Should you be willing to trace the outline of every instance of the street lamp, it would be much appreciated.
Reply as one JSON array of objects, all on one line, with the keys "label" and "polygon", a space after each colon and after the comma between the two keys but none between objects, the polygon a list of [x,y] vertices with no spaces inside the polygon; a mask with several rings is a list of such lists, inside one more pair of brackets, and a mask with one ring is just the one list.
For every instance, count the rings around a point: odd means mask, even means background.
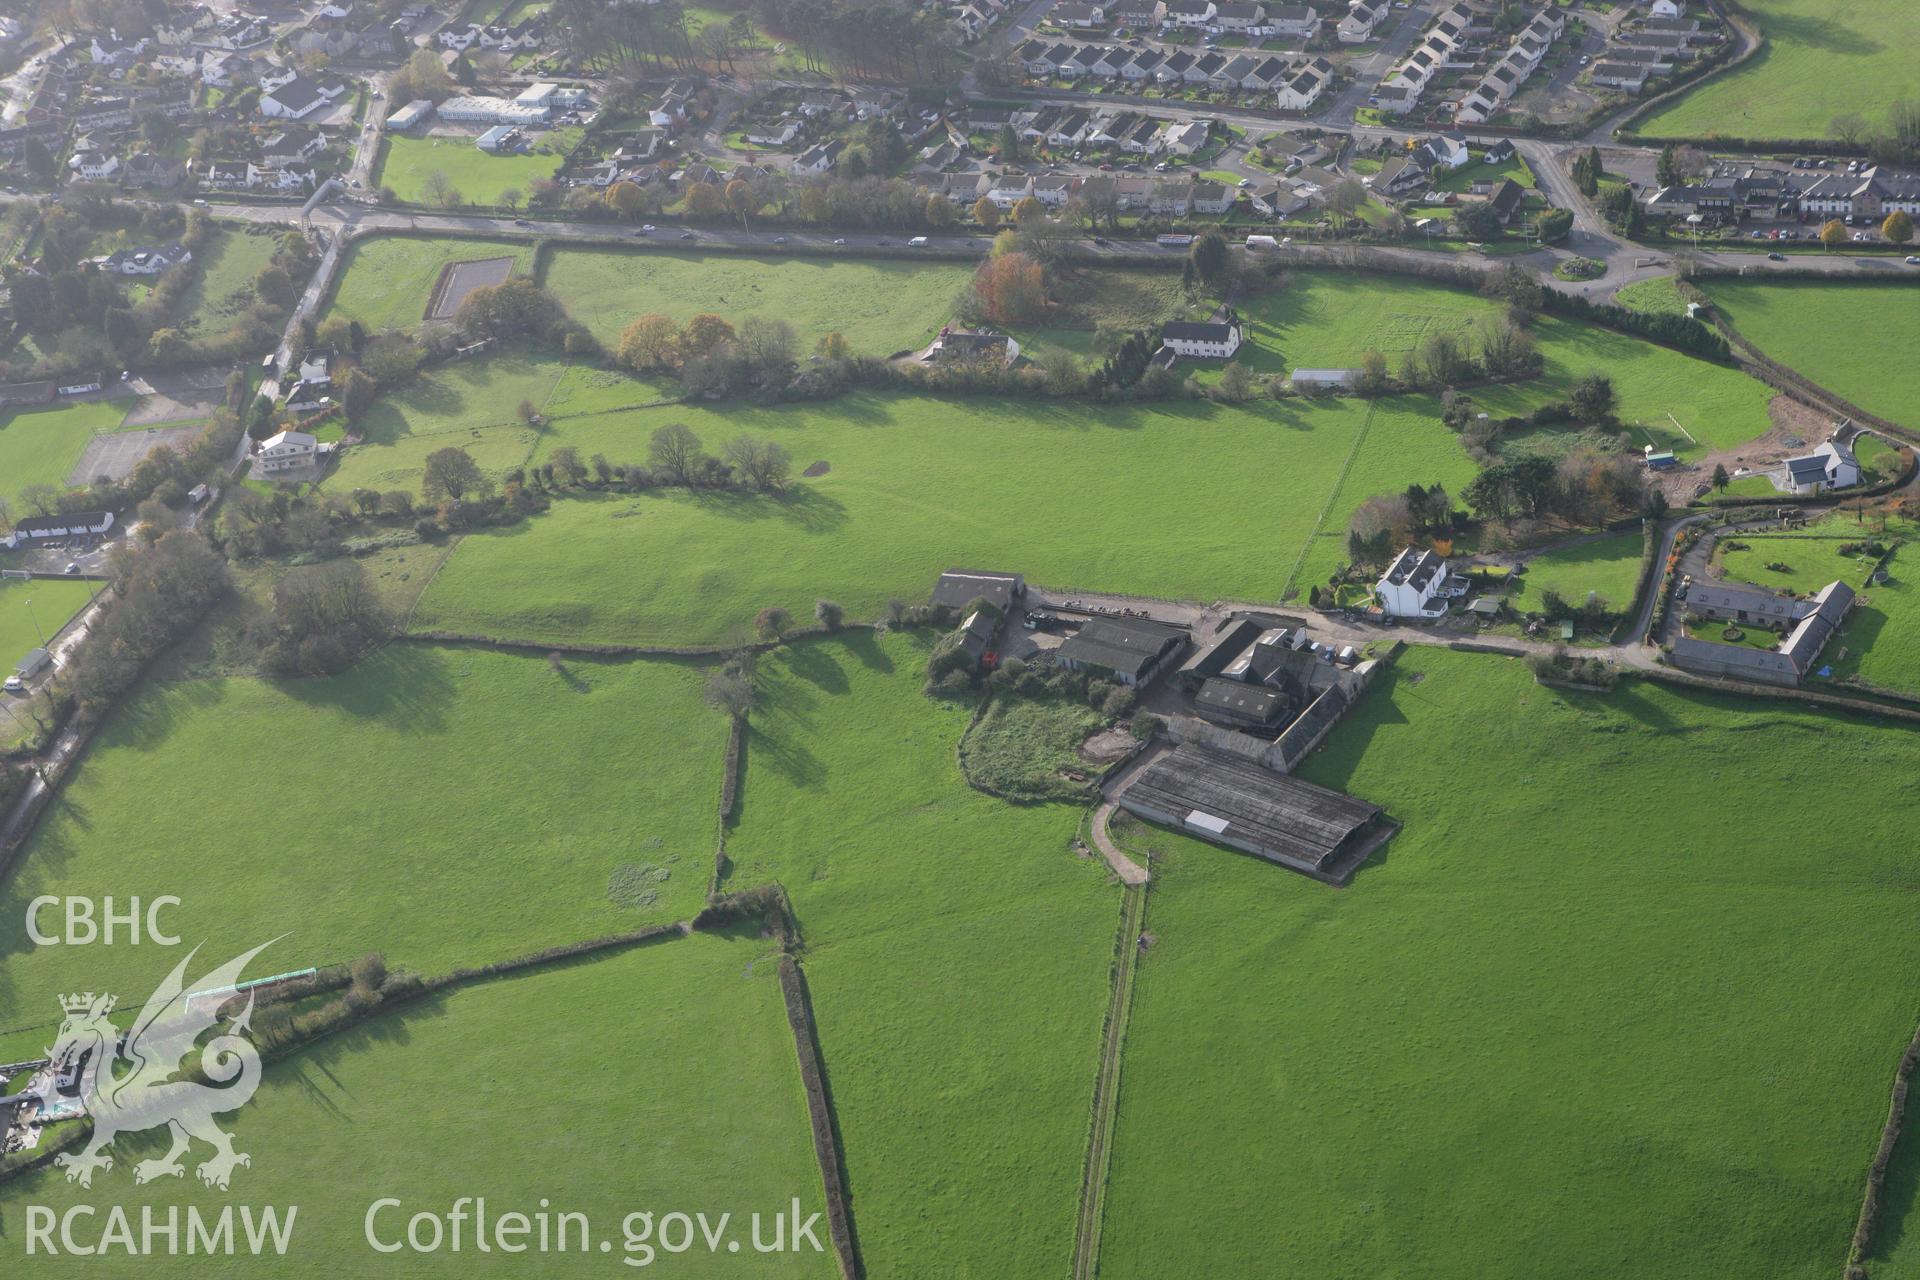
[{"label": "street lamp", "polygon": [[46,647],[46,641],[44,633],[37,621],[37,617],[32,608],[33,602],[31,598],[27,598],[25,602],[30,618],[33,622],[37,634],[40,638],[42,647]]}]

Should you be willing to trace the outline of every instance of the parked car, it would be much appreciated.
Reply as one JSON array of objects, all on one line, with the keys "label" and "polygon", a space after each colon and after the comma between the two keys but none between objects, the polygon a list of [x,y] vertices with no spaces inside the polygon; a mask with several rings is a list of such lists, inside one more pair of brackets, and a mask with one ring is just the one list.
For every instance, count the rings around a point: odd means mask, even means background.
[{"label": "parked car", "polygon": [[80,571],[80,565],[76,562],[69,562],[64,566],[63,573],[67,575],[77,575]]},{"label": "parked car", "polygon": [[532,225],[529,219],[517,218],[514,221],[514,225],[522,227],[529,227]]},{"label": "parked car", "polygon": [[777,244],[783,244],[788,243],[788,237],[785,235],[779,235],[774,237],[772,243]]},{"label": "parked car", "polygon": [[1920,265],[1920,256],[1908,255],[1903,261],[1908,265]]},{"label": "parked car", "polygon": [[1775,251],[1766,255],[1768,260],[1773,261],[1785,261],[1785,255]]},{"label": "parked car", "polygon": [[691,230],[683,230],[678,237],[682,240],[690,240],[695,238],[695,233]]}]

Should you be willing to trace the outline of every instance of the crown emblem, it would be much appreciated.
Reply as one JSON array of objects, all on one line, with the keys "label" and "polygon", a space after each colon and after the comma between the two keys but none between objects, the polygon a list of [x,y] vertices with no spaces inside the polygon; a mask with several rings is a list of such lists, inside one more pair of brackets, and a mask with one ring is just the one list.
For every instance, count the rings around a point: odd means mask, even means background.
[{"label": "crown emblem", "polygon": [[60,1003],[64,1011],[69,1014],[82,1014],[91,1012],[103,1015],[111,1011],[116,1002],[116,997],[107,995],[96,998],[95,992],[88,992],[80,995],[64,996],[60,998]]}]

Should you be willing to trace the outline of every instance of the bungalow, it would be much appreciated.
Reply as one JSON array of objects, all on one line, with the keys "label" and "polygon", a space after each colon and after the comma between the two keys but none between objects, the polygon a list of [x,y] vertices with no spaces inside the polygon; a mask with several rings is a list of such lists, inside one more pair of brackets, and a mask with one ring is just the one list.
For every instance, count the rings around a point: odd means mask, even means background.
[{"label": "bungalow", "polygon": [[750,144],[774,147],[785,147],[799,135],[800,127],[799,122],[789,119],[785,119],[757,126],[743,133],[744,141]]},{"label": "bungalow", "polygon": [[171,267],[191,262],[193,253],[177,242],[164,245],[135,249],[117,250],[96,261],[101,270],[111,274],[154,276]]},{"label": "bungalow", "polygon": [[1122,67],[1132,60],[1134,51],[1129,47],[1101,47],[1087,67],[1091,74],[1104,79],[1115,79],[1119,77]]},{"label": "bungalow", "polygon": [[1191,197],[1191,210],[1197,213],[1220,214],[1229,211],[1236,198],[1236,190],[1223,184],[1207,182],[1196,182],[1193,186]]},{"label": "bungalow", "polygon": [[1142,49],[1120,68],[1120,76],[1123,80],[1139,82],[1154,77],[1165,57],[1156,49]]},{"label": "bungalow", "polygon": [[1363,43],[1373,38],[1375,32],[1390,11],[1389,0],[1358,0],[1339,23],[1337,29],[1337,37],[1340,42],[1352,44]]},{"label": "bungalow", "polygon": [[280,131],[267,137],[262,144],[261,151],[263,159],[279,163],[308,159],[318,155],[325,149],[326,137],[317,130],[309,128],[295,128]]},{"label": "bungalow", "polygon": [[1445,615],[1448,605],[1450,574],[1446,560],[1432,550],[1408,547],[1402,550],[1376,584],[1376,597],[1382,609],[1391,616],[1431,619]]},{"label": "bungalow", "polygon": [[1430,186],[1428,170],[1410,156],[1398,156],[1386,160],[1378,171],[1361,179],[1362,183],[1377,193],[1399,198],[1404,198],[1425,190]]},{"label": "bungalow", "polygon": [[1593,65],[1591,72],[1592,83],[1597,86],[1618,89],[1629,94],[1637,94],[1643,89],[1651,71],[1646,65],[1611,61],[1603,61]]},{"label": "bungalow", "polygon": [[1092,124],[1091,112],[1083,110],[1072,110],[1065,115],[1047,136],[1048,143],[1054,146],[1076,146],[1085,140]]},{"label": "bungalow", "polygon": [[1292,75],[1290,64],[1284,59],[1277,57],[1269,57],[1260,62],[1251,72],[1242,77],[1240,84],[1243,89],[1253,92],[1266,92],[1274,89]]},{"label": "bungalow", "polygon": [[1000,209],[1007,210],[1034,193],[1034,185],[1032,177],[1023,173],[1007,172],[994,179],[986,197]]},{"label": "bungalow", "polygon": [[1218,69],[1210,78],[1209,82],[1215,89],[1230,90],[1242,87],[1245,79],[1255,70],[1261,60],[1251,55],[1242,54],[1235,56]]},{"label": "bungalow", "polygon": [[1182,51],[1176,51],[1166,56],[1155,70],[1154,77],[1158,82],[1165,84],[1175,83],[1184,81],[1197,59],[1193,54]]},{"label": "bungalow", "polygon": [[1176,355],[1191,358],[1230,359],[1243,343],[1243,328],[1237,315],[1231,308],[1221,307],[1207,322],[1168,322],[1163,325],[1161,335],[1163,345]]},{"label": "bungalow", "polygon": [[261,95],[258,106],[260,114],[270,118],[303,119],[330,105],[330,101],[317,83],[304,77],[297,75],[283,85]]},{"label": "bungalow", "polygon": [[261,443],[256,454],[255,472],[270,474],[312,465],[319,458],[319,446],[314,435],[298,431],[284,430]]},{"label": "bungalow", "polygon": [[1187,73],[1186,79],[1189,84],[1208,83],[1227,65],[1228,60],[1225,55],[1215,52],[1201,55]]},{"label": "bungalow", "polygon": [[1525,191],[1519,184],[1511,179],[1503,179],[1489,198],[1489,208],[1501,226],[1508,226],[1523,203]]},{"label": "bungalow", "polygon": [[840,153],[844,150],[845,142],[836,138],[815,146],[802,153],[795,161],[794,172],[812,175],[824,174],[833,168]]},{"label": "bungalow", "polygon": [[1055,59],[1056,74],[1063,78],[1072,79],[1087,75],[1104,50],[1090,46],[1063,46],[1057,46],[1056,51],[1063,50]]},{"label": "bungalow", "polygon": [[1194,183],[1189,179],[1176,179],[1160,179],[1153,182],[1148,199],[1148,209],[1155,214],[1184,218],[1190,213]]}]

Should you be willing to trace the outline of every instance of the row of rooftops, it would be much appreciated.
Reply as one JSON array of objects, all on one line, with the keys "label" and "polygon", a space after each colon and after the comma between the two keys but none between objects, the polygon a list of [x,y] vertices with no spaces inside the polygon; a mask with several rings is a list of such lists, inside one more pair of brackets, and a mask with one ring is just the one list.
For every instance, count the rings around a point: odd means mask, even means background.
[{"label": "row of rooftops", "polygon": [[1771,650],[1681,636],[1672,641],[1672,653],[1679,666],[1704,665],[1731,675],[1747,674],[1770,683],[1797,683],[1813,671],[1820,655],[1853,604],[1856,595],[1846,583],[1835,580],[1808,599],[1790,598],[1747,584],[1693,582],[1687,589],[1685,605],[1712,614],[1745,613],[1760,622],[1793,627],[1777,647]]}]

